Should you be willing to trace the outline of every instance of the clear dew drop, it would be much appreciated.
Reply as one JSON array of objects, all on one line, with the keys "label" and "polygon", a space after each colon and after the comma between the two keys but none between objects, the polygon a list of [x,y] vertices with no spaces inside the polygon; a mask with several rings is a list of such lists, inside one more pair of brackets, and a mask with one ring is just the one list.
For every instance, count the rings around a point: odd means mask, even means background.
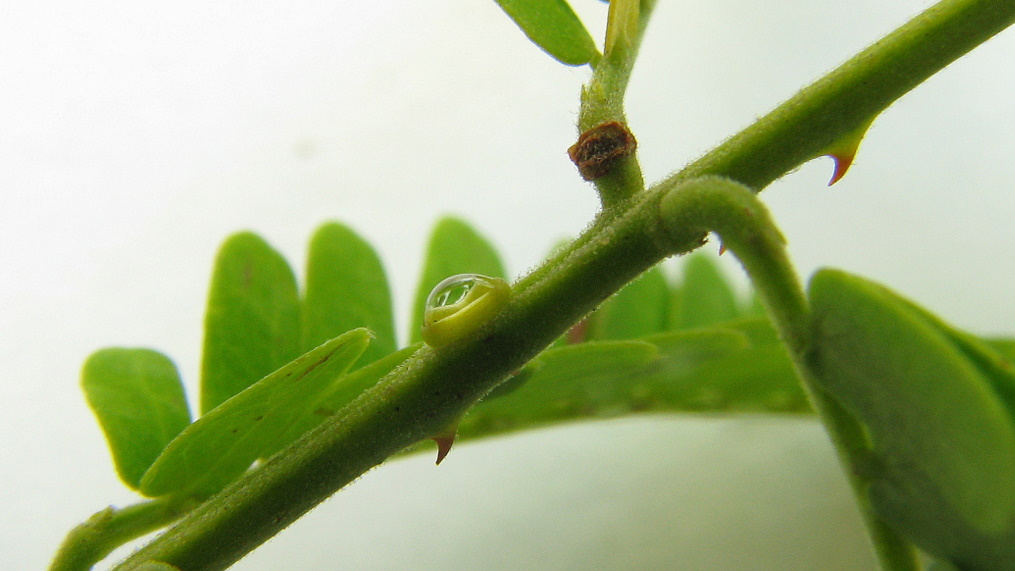
[{"label": "clear dew drop", "polygon": [[487,279],[483,276],[476,274],[461,274],[447,278],[439,283],[430,293],[426,302],[426,309],[431,310],[455,305],[463,301],[469,293]]},{"label": "clear dew drop", "polygon": [[510,298],[510,287],[504,280],[475,274],[461,274],[448,278],[437,284],[428,296],[424,311],[422,334],[424,342],[432,346],[442,346],[468,336],[501,310]]}]

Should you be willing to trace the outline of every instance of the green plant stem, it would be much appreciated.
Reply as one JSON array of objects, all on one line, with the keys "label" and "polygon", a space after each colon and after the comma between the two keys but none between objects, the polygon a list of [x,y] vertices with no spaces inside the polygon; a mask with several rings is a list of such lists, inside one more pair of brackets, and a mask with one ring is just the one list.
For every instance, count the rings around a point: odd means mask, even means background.
[{"label": "green plant stem", "polygon": [[828,76],[666,182],[623,201],[623,207],[608,208],[579,240],[515,286],[514,297],[502,313],[472,339],[436,350],[425,347],[400,368],[339,413],[183,518],[179,523],[128,559],[121,568],[130,569],[149,559],[164,561],[188,571],[224,568],[370,468],[413,443],[441,432],[509,373],[527,361],[608,296],[662,258],[700,245],[703,234],[678,244],[660,222],[659,201],[675,182],[708,173],[726,176],[758,189],[818,154],[829,145],[852,132],[914,86],[1015,20],[1015,3],[1010,0],[945,0]]},{"label": "green plant stem", "polygon": [[821,389],[807,359],[811,333],[810,310],[804,293],[785,250],[785,241],[765,208],[748,187],[721,177],[707,176],[674,185],[660,203],[661,218],[673,228],[677,241],[683,236],[709,230],[717,233],[726,248],[733,252],[744,267],[788,349],[799,377],[802,381],[814,408],[829,434],[847,474],[871,540],[883,568],[887,571],[914,571],[920,568],[916,550],[911,544],[888,527],[874,512],[867,493],[869,482],[858,468],[869,459],[870,453],[862,425]]},{"label": "green plant stem", "polygon": [[[624,96],[643,36],[655,4],[655,0],[642,0],[637,11],[637,23],[632,36],[622,35],[615,45],[609,46],[604,56],[596,65],[592,78],[582,89],[578,123],[578,132],[583,133],[603,123],[614,121],[627,125],[624,109]],[[644,190],[645,186],[641,169],[636,153],[618,160],[611,172],[595,180],[595,185],[604,209],[619,207],[627,199]],[[615,5],[611,5],[611,19],[613,18]],[[621,27],[624,25],[611,22],[611,26]],[[624,0],[629,4],[638,0]]]},{"label": "green plant stem", "polygon": [[834,145],[863,132],[875,117],[899,98],[934,74],[1015,22],[1015,3],[1010,0],[944,0],[933,6],[855,56],[704,156],[671,177],[670,181],[713,174],[727,177],[759,190],[808,160],[828,154]]},{"label": "green plant stem", "polygon": [[69,533],[57,553],[51,567],[51,571],[80,571],[90,569],[93,565],[109,555],[112,551],[127,542],[168,525],[196,506],[199,502],[168,497],[148,501],[122,508],[109,507],[96,513]]}]

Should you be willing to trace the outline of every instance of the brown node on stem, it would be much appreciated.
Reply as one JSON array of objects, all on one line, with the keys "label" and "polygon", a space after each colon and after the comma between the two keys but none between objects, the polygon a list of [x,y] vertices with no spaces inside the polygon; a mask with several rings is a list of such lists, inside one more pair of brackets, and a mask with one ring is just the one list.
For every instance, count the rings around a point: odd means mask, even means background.
[{"label": "brown node on stem", "polygon": [[609,173],[620,159],[632,155],[637,147],[637,143],[633,135],[624,124],[616,121],[608,121],[586,131],[580,135],[577,142],[568,149],[568,154],[577,167],[584,180],[591,181],[597,179]]}]

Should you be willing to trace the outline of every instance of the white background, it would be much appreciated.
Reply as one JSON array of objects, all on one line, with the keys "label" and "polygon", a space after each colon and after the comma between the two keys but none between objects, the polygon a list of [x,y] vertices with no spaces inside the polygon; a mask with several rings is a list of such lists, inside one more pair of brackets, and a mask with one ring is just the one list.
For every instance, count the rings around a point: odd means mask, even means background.
[{"label": "white background", "polygon": [[[500,247],[512,273],[525,272],[558,239],[579,232],[595,212],[596,199],[564,154],[573,139],[577,92],[588,71],[560,66],[531,45],[490,0],[233,2],[210,0],[159,3],[41,0],[0,7],[0,430],[0,568],[41,569],[67,530],[107,504],[123,505],[136,499],[116,480],[100,433],[77,388],[78,367],[92,350],[109,345],[155,346],[174,358],[195,393],[202,313],[212,258],[222,238],[239,229],[256,230],[300,267],[308,235],[326,218],[351,224],[378,248],[386,263],[403,325],[428,229],[441,213],[463,215]],[[238,565],[238,569],[868,569],[873,565],[821,430],[809,421],[656,418],[579,425],[457,447],[439,468],[422,455],[378,468]],[[963,327],[988,334],[1015,333],[1011,259],[1015,194],[1010,171],[1015,142],[1015,33],[1001,35],[897,103],[874,124],[848,177],[829,190],[831,160],[819,158],[763,193],[790,242],[791,252],[802,276],[823,265],[842,267],[888,284]],[[923,0],[827,0],[698,2],[661,0],[628,95],[629,117],[649,181],[676,170],[929,4]],[[572,0],[592,31],[601,35],[606,5],[594,0]],[[729,275],[741,278],[734,261],[723,256]]]}]

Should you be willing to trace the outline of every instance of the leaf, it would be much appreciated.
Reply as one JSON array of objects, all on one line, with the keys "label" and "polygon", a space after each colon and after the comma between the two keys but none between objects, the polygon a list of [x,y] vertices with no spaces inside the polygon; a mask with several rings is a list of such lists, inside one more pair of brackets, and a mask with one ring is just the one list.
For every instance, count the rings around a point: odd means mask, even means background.
[{"label": "leaf", "polygon": [[628,377],[632,372],[643,368],[658,355],[657,347],[642,341],[611,341],[607,342],[592,342],[566,346],[546,351],[527,366],[520,373],[490,394],[467,414],[459,425],[459,435],[466,437],[478,432],[491,430],[490,423],[501,424],[493,429],[499,431],[516,426],[529,427],[564,418],[590,415],[606,406],[615,406],[627,400],[625,383],[613,382],[617,377]]},{"label": "leaf", "polygon": [[305,407],[306,413],[289,424],[280,438],[278,446],[266,450],[260,457],[269,457],[343,408],[352,402],[367,389],[373,386],[383,377],[400,365],[423,344],[415,344],[385,356],[378,360],[338,379],[311,404]]},{"label": "leaf", "polygon": [[991,348],[1010,363],[1015,362],[1015,339],[1005,338],[993,338],[984,340]]},{"label": "leaf", "polygon": [[215,262],[206,315],[202,366],[201,411],[207,412],[299,355],[299,305],[293,273],[282,256],[259,237],[244,231],[228,238],[221,248]]},{"label": "leaf", "polygon": [[417,289],[410,332],[410,343],[415,343],[421,340],[421,328],[426,300],[431,290],[444,279],[457,274],[474,273],[486,276],[504,278],[505,272],[495,248],[465,222],[456,218],[446,217],[437,222],[431,237],[419,285]]},{"label": "leaf", "polygon": [[594,41],[580,20],[565,0],[497,0],[498,4],[514,21],[530,40],[550,55],[562,63],[575,66],[585,64],[598,58],[599,54]]},{"label": "leaf", "polygon": [[1015,560],[1015,427],[1009,410],[996,391],[994,383],[960,347],[930,314],[879,285],[838,271],[821,270],[811,280],[810,293],[814,314],[813,353],[810,358],[820,384],[866,424],[875,451],[870,466],[860,467],[869,472],[871,501],[880,515],[926,551],[970,568],[998,568]]},{"label": "leaf", "polygon": [[[714,327],[659,334],[644,339],[656,344],[663,354],[677,356],[661,362],[658,369],[645,371],[643,382],[651,386],[658,386],[659,398],[668,410],[681,411],[810,413],[809,401],[800,384],[787,350],[769,321],[762,318],[750,318],[724,323]],[[687,366],[687,350],[699,347],[693,355],[699,356],[692,367]],[[707,345],[710,335],[717,347],[710,349]],[[736,344],[728,338],[743,339]]]},{"label": "leaf", "polygon": [[627,285],[600,307],[590,318],[589,340],[609,340],[632,339],[666,331],[671,293],[662,270],[657,266]]},{"label": "leaf", "polygon": [[635,340],[592,342],[555,348],[545,351],[517,374],[496,388],[464,417],[459,426],[459,434],[463,439],[582,418],[597,418],[644,412],[726,411],[805,412],[809,410],[806,398],[796,379],[789,357],[767,321],[755,319],[713,328],[664,333]]},{"label": "leaf", "polygon": [[362,328],[346,333],[314,349],[259,381],[213,410],[192,424],[170,443],[141,480],[141,492],[153,498],[170,494],[211,495],[247,470],[257,458],[284,445],[289,426],[311,412],[311,408],[356,361],[369,343],[370,333]]},{"label": "leaf", "polygon": [[684,274],[682,283],[678,290],[678,301],[674,302],[674,311],[671,328],[680,329],[701,327],[736,319],[740,314],[736,298],[732,289],[713,260],[705,254],[695,254],[689,256],[683,267]]},{"label": "leaf", "polygon": [[176,437],[190,422],[190,416],[179,375],[171,360],[158,352],[147,349],[109,348],[93,353],[83,366],[82,387],[89,405],[95,413],[108,441],[119,477],[131,488],[137,489],[142,476],[172,439]]},{"label": "leaf", "polygon": [[311,240],[307,264],[306,290],[302,305],[303,340],[302,349],[306,351],[351,329],[365,326],[375,334],[374,340],[361,357],[360,364],[368,364],[394,351],[396,347],[391,298],[384,269],[377,255],[370,245],[345,226],[337,223],[329,223],[320,227]]}]

